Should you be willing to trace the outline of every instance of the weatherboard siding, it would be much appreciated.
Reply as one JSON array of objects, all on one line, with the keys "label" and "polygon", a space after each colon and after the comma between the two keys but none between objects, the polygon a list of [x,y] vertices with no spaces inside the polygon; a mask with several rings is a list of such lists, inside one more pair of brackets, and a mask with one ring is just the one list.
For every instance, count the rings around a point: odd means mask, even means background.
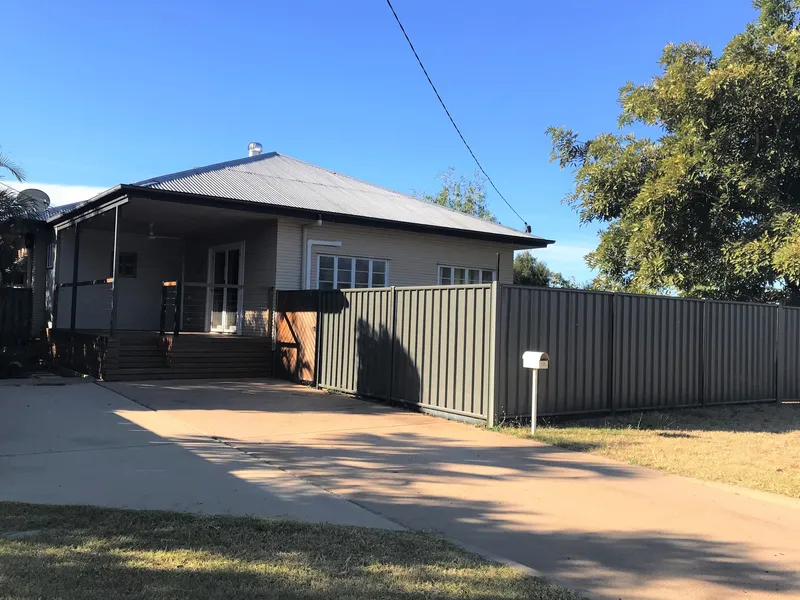
[{"label": "weatherboard siding", "polygon": [[[331,223],[324,223],[322,227],[312,226],[307,228],[308,239],[343,243],[340,247],[322,246],[313,246],[311,257],[311,287],[315,289],[317,282],[317,258],[321,254],[383,259],[389,261],[389,285],[404,286],[438,285],[438,265],[447,265],[496,270],[499,253],[500,261],[499,282],[504,283],[513,283],[513,249],[506,244],[439,235],[408,232],[398,230]],[[280,219],[278,225],[278,257],[276,277],[276,284],[279,289],[301,289],[303,276],[302,257],[302,225],[315,222],[295,219]]]},{"label": "weatherboard siding", "polygon": [[[293,290],[302,289],[302,225],[315,222],[289,218],[279,218],[277,226],[276,289]],[[311,227],[310,229],[313,233],[317,228]]]}]

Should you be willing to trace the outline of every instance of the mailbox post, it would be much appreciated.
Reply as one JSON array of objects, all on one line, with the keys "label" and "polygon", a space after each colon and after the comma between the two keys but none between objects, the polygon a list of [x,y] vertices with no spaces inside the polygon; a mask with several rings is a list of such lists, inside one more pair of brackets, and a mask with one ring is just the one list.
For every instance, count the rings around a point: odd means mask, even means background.
[{"label": "mailbox post", "polygon": [[549,366],[549,357],[547,353],[541,352],[527,351],[522,355],[523,367],[532,370],[532,409],[531,407],[532,416],[531,433],[535,435],[537,414],[538,371],[540,370],[547,370]]}]

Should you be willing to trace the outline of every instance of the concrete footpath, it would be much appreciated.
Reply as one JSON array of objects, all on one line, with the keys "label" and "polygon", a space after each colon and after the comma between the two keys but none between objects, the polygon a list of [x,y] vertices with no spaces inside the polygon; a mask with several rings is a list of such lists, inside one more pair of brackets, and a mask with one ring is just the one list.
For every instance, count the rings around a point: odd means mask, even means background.
[{"label": "concrete footpath", "polygon": [[[726,486],[716,486],[523,440],[456,423],[287,384],[262,381],[212,382],[174,382],[110,384],[111,388],[209,436],[215,436],[265,462],[404,526],[435,531],[466,545],[519,562],[564,585],[598,598],[707,600],[723,598],[800,598],[800,501]],[[134,410],[124,418],[150,430],[150,414]]]},{"label": "concrete footpath", "polygon": [[162,412],[154,412],[96,384],[84,382],[67,385],[0,385],[0,500],[65,504],[85,504],[143,509],[159,509],[214,514],[252,515],[396,529],[398,525],[301,479],[199,433],[195,428]]}]

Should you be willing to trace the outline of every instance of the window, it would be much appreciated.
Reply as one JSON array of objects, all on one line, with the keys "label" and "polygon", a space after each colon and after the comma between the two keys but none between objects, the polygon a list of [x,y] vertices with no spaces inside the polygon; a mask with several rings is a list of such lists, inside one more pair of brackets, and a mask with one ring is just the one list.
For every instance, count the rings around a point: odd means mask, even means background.
[{"label": "window", "polygon": [[120,252],[119,254],[118,269],[117,276],[121,278],[137,278],[137,265],[138,257],[136,252]]},{"label": "window", "polygon": [[318,260],[318,267],[317,288],[324,289],[362,288],[383,287],[388,286],[388,264],[385,260],[324,255],[319,255]]},{"label": "window", "polygon": [[445,266],[439,266],[439,270],[438,281],[439,285],[448,285],[483,284],[492,283],[496,277],[494,270],[461,267]]}]

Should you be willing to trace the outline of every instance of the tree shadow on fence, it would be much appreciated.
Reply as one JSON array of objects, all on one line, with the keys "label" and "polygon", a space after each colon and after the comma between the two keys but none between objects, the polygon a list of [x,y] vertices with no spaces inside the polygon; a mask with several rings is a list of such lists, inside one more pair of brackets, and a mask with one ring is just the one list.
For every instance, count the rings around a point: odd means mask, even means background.
[{"label": "tree shadow on fence", "polygon": [[386,326],[380,325],[376,328],[364,319],[358,319],[356,330],[357,359],[356,390],[358,395],[387,401],[394,400],[410,406],[418,404],[420,392],[420,377],[416,367],[401,345],[392,339],[391,332]]}]

